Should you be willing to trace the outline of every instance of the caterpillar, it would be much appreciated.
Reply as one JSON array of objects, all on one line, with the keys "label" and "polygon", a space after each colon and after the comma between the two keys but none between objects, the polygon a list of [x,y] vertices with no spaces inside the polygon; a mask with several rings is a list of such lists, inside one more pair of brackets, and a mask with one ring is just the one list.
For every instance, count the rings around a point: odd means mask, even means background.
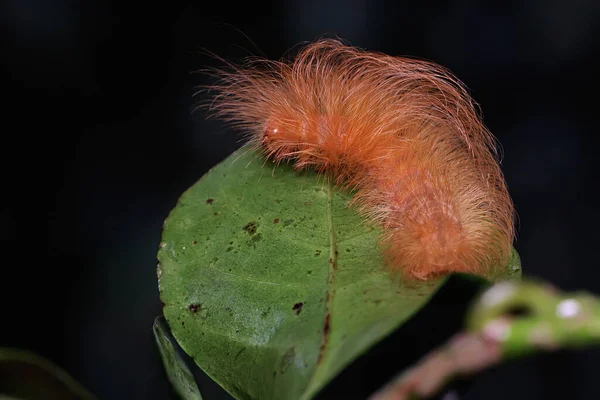
[{"label": "caterpillar", "polygon": [[404,57],[396,57],[350,46],[338,39],[321,39],[301,47],[296,56],[274,61],[252,57],[241,64],[227,63],[227,68],[213,69],[211,75],[217,80],[207,88],[216,92],[209,103],[210,116],[222,119],[245,132],[251,145],[261,149],[268,158],[276,162],[291,162],[298,169],[310,168],[327,176],[339,187],[355,191],[353,205],[370,221],[382,227],[380,243],[390,269],[409,279],[425,280],[453,272],[462,272],[490,276],[510,257],[514,235],[514,207],[500,166],[499,147],[496,139],[483,123],[479,107],[471,97],[466,86],[447,69],[433,62]]}]

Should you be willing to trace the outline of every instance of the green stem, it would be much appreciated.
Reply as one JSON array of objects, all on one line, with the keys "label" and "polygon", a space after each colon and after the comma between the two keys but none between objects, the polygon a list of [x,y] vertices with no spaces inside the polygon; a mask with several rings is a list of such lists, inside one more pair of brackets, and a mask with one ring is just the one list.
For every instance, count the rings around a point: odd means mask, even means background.
[{"label": "green stem", "polygon": [[471,307],[467,317],[467,330],[453,338],[449,343],[426,356],[414,367],[401,374],[384,388],[372,396],[369,400],[401,400],[429,398],[439,392],[449,380],[456,376],[470,375],[506,360],[527,355],[539,351],[547,351],[565,348],[576,348],[600,344],[600,299],[586,292],[562,293],[549,285],[534,281],[504,281],[493,286],[484,292]]}]

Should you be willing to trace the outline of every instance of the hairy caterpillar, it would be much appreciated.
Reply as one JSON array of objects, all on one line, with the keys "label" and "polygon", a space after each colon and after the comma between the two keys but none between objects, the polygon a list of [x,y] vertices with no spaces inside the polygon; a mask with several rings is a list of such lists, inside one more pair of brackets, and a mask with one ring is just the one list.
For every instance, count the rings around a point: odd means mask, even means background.
[{"label": "hairy caterpillar", "polygon": [[217,83],[208,88],[218,91],[210,105],[212,115],[229,121],[249,134],[249,140],[274,161],[292,161],[297,169],[310,168],[328,175],[339,186],[356,190],[355,203],[363,214],[384,228],[381,243],[391,268],[409,278],[424,279],[450,272],[465,272],[488,275],[509,258],[514,237],[514,209],[499,163],[495,138],[483,124],[477,108],[465,87],[450,71],[434,63],[361,50],[333,39],[323,39],[303,47],[293,59],[277,61],[252,59],[242,66],[229,64],[229,71],[216,70]]}]

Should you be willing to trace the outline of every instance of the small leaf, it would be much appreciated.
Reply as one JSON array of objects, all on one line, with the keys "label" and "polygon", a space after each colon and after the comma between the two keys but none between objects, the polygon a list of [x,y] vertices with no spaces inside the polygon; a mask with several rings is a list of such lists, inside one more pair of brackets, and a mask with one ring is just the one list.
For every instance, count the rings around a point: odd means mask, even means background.
[{"label": "small leaf", "polygon": [[366,223],[349,204],[352,195],[331,186],[325,178],[310,172],[298,173],[289,165],[274,166],[252,150],[242,148],[209,172],[183,195],[165,222],[158,267],[159,288],[166,318],[177,341],[205,372],[237,399],[310,399],[347,365],[401,325],[426,303],[445,280],[430,281],[407,286],[390,276],[377,243],[380,230]]},{"label": "small leaf", "polygon": [[45,358],[25,350],[9,348],[0,348],[0,400],[16,399],[23,400],[57,400],[70,399],[93,400],[96,398],[76,381],[65,371]]},{"label": "small leaf", "polygon": [[203,400],[193,375],[182,358],[178,354],[176,349],[168,335],[168,328],[163,317],[157,317],[154,322],[153,330],[157,345],[159,349],[163,363],[167,376],[175,391],[183,400]]}]

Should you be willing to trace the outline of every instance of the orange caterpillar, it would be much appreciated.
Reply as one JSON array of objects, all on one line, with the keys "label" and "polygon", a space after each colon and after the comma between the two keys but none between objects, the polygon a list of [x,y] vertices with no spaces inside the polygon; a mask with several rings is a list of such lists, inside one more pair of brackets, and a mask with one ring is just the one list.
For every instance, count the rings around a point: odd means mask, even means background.
[{"label": "orange caterpillar", "polygon": [[357,190],[355,201],[362,213],[384,228],[382,242],[390,267],[409,278],[426,279],[450,272],[466,272],[484,275],[493,274],[495,268],[508,260],[514,236],[514,208],[498,162],[494,136],[485,127],[471,98],[463,84],[447,70],[433,63],[360,50],[333,39],[325,39],[305,46],[293,60],[272,61],[253,59],[243,66],[230,65],[231,71],[217,71],[218,83],[209,88],[219,91],[210,106],[214,115],[233,123],[250,134],[251,141],[275,161],[290,160],[298,169],[309,168],[327,174],[340,186]]}]

